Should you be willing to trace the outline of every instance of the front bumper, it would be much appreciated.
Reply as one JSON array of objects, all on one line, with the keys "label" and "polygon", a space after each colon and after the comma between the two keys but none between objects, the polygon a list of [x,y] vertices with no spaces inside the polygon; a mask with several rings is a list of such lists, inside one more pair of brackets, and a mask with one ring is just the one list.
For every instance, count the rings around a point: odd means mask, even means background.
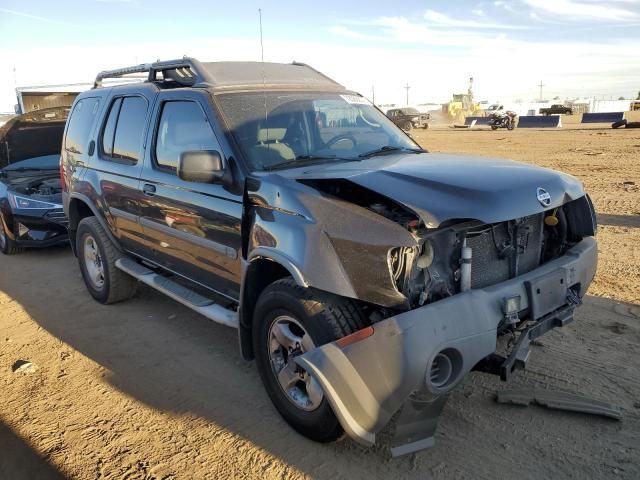
[{"label": "front bumper", "polygon": [[[597,261],[597,248],[595,239],[589,236],[560,257],[516,278],[482,289],[473,289],[374,324],[374,334],[341,348],[335,341],[295,358],[296,362],[319,380],[343,428],[352,438],[366,445],[373,445],[377,434],[402,407],[392,446],[393,455],[409,453],[432,445],[438,418],[450,391],[476,366],[495,353],[498,327],[505,319],[503,307],[506,298],[520,295],[521,309],[531,312],[531,320],[540,322],[537,333],[568,323],[575,307],[574,292],[583,297],[595,274]],[[444,352],[450,360],[450,380],[436,385],[429,378],[435,360]],[[528,342],[523,342],[512,362],[526,363]]]},{"label": "front bumper", "polygon": [[8,226],[7,233],[20,247],[47,247],[68,242],[67,219],[62,209],[38,210],[30,211],[26,210],[17,209],[12,212],[12,216]]}]

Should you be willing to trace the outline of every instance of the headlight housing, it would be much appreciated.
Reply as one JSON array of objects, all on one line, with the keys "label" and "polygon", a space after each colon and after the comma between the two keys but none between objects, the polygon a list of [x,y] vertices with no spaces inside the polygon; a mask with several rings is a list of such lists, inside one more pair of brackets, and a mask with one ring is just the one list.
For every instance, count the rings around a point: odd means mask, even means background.
[{"label": "headlight housing", "polygon": [[402,293],[405,293],[407,283],[409,279],[409,272],[411,272],[418,250],[416,247],[396,247],[388,250],[388,263],[391,276],[398,291]]},{"label": "headlight housing", "polygon": [[11,192],[8,192],[8,196],[9,202],[13,208],[18,209],[47,209],[62,208],[62,205],[57,204],[33,199],[28,197],[17,195]]}]

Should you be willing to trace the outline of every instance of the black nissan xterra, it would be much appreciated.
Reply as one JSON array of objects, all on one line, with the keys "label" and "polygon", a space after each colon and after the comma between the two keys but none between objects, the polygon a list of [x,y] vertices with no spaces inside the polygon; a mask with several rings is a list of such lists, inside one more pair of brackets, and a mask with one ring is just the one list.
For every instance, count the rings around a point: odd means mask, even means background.
[{"label": "black nissan xterra", "polygon": [[[69,233],[88,291],[100,303],[112,303],[130,298],[141,281],[215,321],[238,329],[242,356],[255,360],[267,393],[282,416],[299,432],[321,443],[339,438],[343,431],[362,444],[373,445],[377,433],[399,412],[391,451],[397,455],[431,446],[438,417],[450,392],[472,369],[495,373],[506,379],[526,362],[532,339],[570,322],[596,270],[595,214],[589,198],[575,177],[511,161],[427,153],[364,98],[304,64],[203,63],[188,58],[99,73],[94,89],[78,95],[67,123],[61,159],[63,202],[69,218]],[[147,82],[106,88],[101,85],[103,78],[148,72]],[[503,346],[503,338],[517,339]]]}]

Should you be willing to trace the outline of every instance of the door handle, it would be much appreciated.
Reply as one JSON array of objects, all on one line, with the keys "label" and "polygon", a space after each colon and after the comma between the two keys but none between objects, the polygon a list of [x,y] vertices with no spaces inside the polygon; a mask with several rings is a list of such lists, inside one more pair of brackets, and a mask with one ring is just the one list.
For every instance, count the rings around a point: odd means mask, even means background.
[{"label": "door handle", "polygon": [[145,183],[142,190],[145,195],[152,196],[154,195],[156,191],[156,187],[154,185]]}]

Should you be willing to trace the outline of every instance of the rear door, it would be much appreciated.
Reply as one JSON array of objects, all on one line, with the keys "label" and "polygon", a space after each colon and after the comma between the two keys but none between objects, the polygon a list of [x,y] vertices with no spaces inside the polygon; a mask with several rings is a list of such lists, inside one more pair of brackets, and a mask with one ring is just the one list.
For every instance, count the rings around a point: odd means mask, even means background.
[{"label": "rear door", "polygon": [[140,196],[139,179],[142,168],[145,149],[144,141],[154,96],[142,91],[115,95],[110,98],[108,108],[97,136],[96,154],[91,162],[87,177],[96,192],[97,199],[101,204],[112,230],[124,248],[135,253],[143,255],[151,250],[144,240],[142,229],[139,223],[139,206]]},{"label": "rear door", "polygon": [[168,269],[234,300],[239,298],[242,200],[241,195],[230,193],[223,185],[187,182],[177,177],[176,170],[181,152],[192,150],[216,150],[222,154],[222,149],[212,127],[213,115],[206,92],[183,90],[161,92],[154,110],[153,129],[149,134],[149,146],[141,179],[140,221],[146,237],[154,249],[153,260]]}]

